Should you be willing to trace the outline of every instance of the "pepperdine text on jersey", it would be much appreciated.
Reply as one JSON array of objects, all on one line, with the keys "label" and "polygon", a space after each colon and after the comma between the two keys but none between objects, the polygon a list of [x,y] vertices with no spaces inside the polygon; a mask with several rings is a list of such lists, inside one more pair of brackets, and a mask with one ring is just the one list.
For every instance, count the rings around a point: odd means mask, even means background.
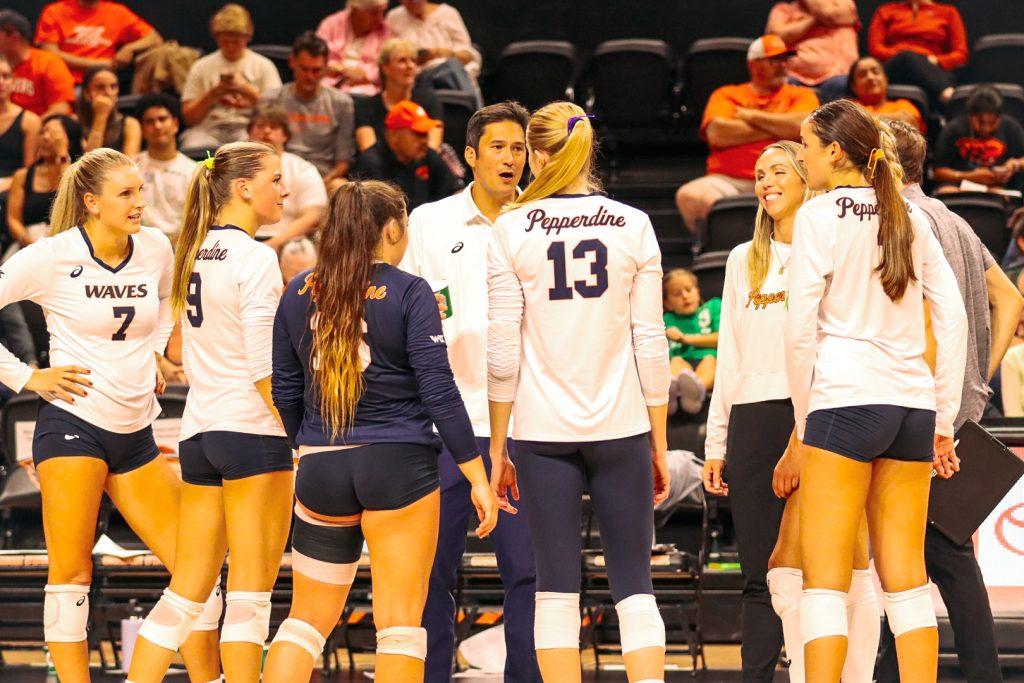
[{"label": "pepperdine text on jersey", "polygon": [[620,215],[612,214],[606,210],[604,206],[600,206],[596,212],[590,215],[567,215],[548,218],[546,212],[539,207],[526,213],[530,223],[524,232],[529,232],[538,225],[549,235],[553,230],[557,236],[564,229],[610,225],[616,227],[626,227],[626,219]]},{"label": "pepperdine text on jersey", "polygon": [[200,249],[197,254],[196,260],[210,260],[223,261],[227,258],[228,252],[227,248],[222,249],[218,239],[213,246],[207,249]]},{"label": "pepperdine text on jersey", "polygon": [[837,218],[843,219],[850,211],[862,221],[869,219],[873,216],[877,216],[878,212],[878,208],[877,204],[856,202],[850,197],[843,196],[836,200],[836,204],[841,210]]}]

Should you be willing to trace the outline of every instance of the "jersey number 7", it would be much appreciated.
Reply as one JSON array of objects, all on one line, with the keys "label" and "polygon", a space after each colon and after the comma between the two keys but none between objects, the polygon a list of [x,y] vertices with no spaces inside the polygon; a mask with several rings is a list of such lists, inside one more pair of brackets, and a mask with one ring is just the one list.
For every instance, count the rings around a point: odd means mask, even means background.
[{"label": "jersey number 7", "polygon": [[124,318],[120,327],[112,336],[112,341],[123,341],[127,339],[127,331],[135,316],[136,310],[134,306],[121,306],[117,307],[113,307],[113,316],[115,319]]},{"label": "jersey number 7", "polygon": [[599,239],[587,239],[578,243],[572,251],[573,259],[582,259],[593,253],[594,259],[590,264],[590,270],[596,281],[592,283],[587,280],[576,280],[571,288],[567,281],[566,248],[565,242],[560,241],[552,242],[547,251],[547,259],[553,262],[554,287],[548,289],[550,300],[566,300],[573,299],[573,289],[583,298],[596,298],[604,294],[608,287],[608,249]]}]

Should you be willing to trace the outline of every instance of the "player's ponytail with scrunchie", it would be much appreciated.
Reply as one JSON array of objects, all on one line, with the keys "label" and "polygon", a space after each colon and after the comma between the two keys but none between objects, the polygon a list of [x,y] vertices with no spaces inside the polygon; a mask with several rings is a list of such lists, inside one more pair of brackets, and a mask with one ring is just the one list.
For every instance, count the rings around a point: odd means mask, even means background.
[{"label": "player's ponytail with scrunchie", "polygon": [[84,155],[65,170],[60,180],[50,215],[50,235],[55,235],[72,228],[84,225],[89,215],[84,203],[84,194],[92,194],[99,195],[109,173],[117,169],[133,165],[131,159],[119,151],[108,148],[98,148]]}]

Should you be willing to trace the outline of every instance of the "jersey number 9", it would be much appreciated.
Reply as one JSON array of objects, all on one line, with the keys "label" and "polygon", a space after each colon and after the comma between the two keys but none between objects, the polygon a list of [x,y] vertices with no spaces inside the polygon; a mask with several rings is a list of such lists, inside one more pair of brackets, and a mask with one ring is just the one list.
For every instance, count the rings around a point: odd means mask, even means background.
[{"label": "jersey number 9", "polygon": [[568,300],[573,298],[573,288],[582,298],[598,298],[608,289],[608,255],[607,248],[599,239],[587,239],[578,243],[572,251],[573,259],[582,259],[593,253],[594,259],[590,264],[590,270],[596,281],[592,283],[587,280],[576,280],[571,288],[567,281],[566,250],[565,242],[558,241],[550,243],[547,253],[548,259],[553,262],[554,287],[548,289],[550,300]]},{"label": "jersey number 9", "polygon": [[203,321],[203,314],[201,296],[201,277],[199,273],[193,272],[189,279],[188,290],[186,298],[187,307],[186,312],[188,320],[192,327],[197,328],[201,326]]}]

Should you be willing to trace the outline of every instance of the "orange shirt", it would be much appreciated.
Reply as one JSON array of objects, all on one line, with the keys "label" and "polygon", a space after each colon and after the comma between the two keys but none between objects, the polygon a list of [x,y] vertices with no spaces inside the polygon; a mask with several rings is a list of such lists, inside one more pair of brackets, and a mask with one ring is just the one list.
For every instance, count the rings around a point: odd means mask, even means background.
[{"label": "orange shirt", "polygon": [[74,91],[74,81],[68,68],[62,59],[53,53],[35,48],[29,48],[28,58],[13,69],[12,102],[40,116],[54,103],[66,102],[73,103],[75,98]]},{"label": "orange shirt", "polygon": [[[758,94],[749,83],[722,86],[714,91],[708,101],[701,126],[701,134],[704,138],[706,129],[713,118],[734,119],[737,108],[756,109],[773,113],[810,113],[819,106],[819,100],[811,88],[786,84],[776,92],[769,94]],[[707,160],[707,174],[717,173],[736,178],[753,179],[756,160],[765,147],[778,139],[766,135],[765,139],[730,147],[712,148]]]},{"label": "orange shirt", "polygon": [[922,117],[918,109],[913,103],[906,99],[888,100],[881,104],[877,105],[868,105],[858,101],[858,103],[870,112],[877,117],[891,116],[892,114],[902,112],[910,112],[914,117],[914,123],[920,131],[924,132],[925,128]]},{"label": "orange shirt", "polygon": [[870,53],[883,62],[903,51],[911,51],[926,55],[935,55],[942,69],[950,70],[966,64],[968,55],[966,32],[961,16],[954,6],[943,4],[922,4],[915,18],[911,5],[904,2],[889,2],[878,7],[870,24],[868,42]]},{"label": "orange shirt", "polygon": [[[61,51],[81,57],[97,59],[113,59],[118,49],[124,45],[135,41],[153,31],[152,27],[122,4],[103,0],[93,7],[84,7],[76,0],[59,0],[48,5],[43,9],[38,22],[35,42],[39,44],[54,43]],[[84,71],[76,69],[71,69],[75,82],[80,84]]]}]

